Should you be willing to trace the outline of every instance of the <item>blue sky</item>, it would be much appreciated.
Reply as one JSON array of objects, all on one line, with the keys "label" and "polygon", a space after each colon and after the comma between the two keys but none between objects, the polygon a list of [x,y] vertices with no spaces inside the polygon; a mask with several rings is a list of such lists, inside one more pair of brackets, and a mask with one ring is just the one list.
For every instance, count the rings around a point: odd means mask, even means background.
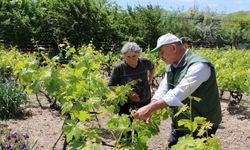
[{"label": "blue sky", "polygon": [[194,5],[203,10],[206,10],[209,6],[210,10],[213,10],[222,13],[230,13],[243,10],[246,11],[250,11],[250,0],[111,0],[109,1],[114,1],[118,3],[122,8],[126,9],[127,7],[127,5],[134,6],[138,6],[139,4],[143,6],[148,5],[146,4],[158,5],[165,9],[170,10],[177,10],[178,8],[184,11],[194,6]]}]

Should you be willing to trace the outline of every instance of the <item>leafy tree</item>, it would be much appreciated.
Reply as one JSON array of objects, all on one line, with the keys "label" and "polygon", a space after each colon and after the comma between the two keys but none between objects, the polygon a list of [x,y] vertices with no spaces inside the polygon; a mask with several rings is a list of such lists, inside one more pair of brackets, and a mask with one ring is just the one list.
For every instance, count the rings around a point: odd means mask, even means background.
[{"label": "leafy tree", "polygon": [[51,6],[49,14],[50,25],[53,26],[52,31],[54,37],[59,41],[66,37],[74,46],[78,47],[82,44],[86,43],[90,43],[92,41],[97,48],[100,48],[102,44],[101,41],[109,41],[112,36],[112,29],[109,22],[108,13],[110,6],[107,1],[87,0],[61,0],[59,1],[54,1],[54,4]]},{"label": "leafy tree", "polygon": [[22,47],[28,44],[29,45],[33,43],[33,39],[36,41],[41,41],[45,39],[50,40],[47,38],[49,38],[48,34],[49,32],[47,16],[46,11],[47,13],[47,5],[46,0],[40,1],[21,0],[19,1],[11,0],[13,1],[6,0],[2,0],[0,3],[0,20],[1,18],[0,27],[0,38],[13,45],[13,46],[17,45]]},{"label": "leafy tree", "polygon": [[246,43],[250,41],[250,15],[245,12],[242,11],[240,12],[227,15],[223,18],[223,22],[221,24],[221,32],[224,33],[223,35],[226,40],[224,41],[232,47],[235,46],[240,43]]},{"label": "leafy tree", "polygon": [[29,0],[15,1],[2,0],[0,3],[0,16],[1,20],[0,25],[0,36],[1,38],[10,42],[19,44],[24,43],[31,42],[30,40],[33,34],[32,29],[30,23],[29,13],[32,13],[29,7]]},{"label": "leafy tree", "polygon": [[165,10],[158,6],[147,5],[134,7],[128,6],[127,9],[123,9],[115,2],[111,2],[107,0],[17,0],[0,0],[0,41],[5,41],[13,46],[37,48],[40,46],[53,46],[54,49],[59,49],[58,45],[66,38],[68,42],[78,48],[82,45],[92,43],[97,49],[101,49],[105,52],[110,51],[118,52],[125,41],[133,40],[139,44],[143,49],[155,47],[157,38],[161,35],[169,32],[175,34],[180,37],[183,36],[188,36],[197,42],[197,46],[217,46],[221,47],[227,45],[236,46],[250,42],[250,15],[246,12],[240,12],[226,15],[208,10],[202,11],[197,7],[192,8],[185,13],[181,10],[171,11]]},{"label": "leafy tree", "polygon": [[161,8],[158,6],[147,5],[146,7],[140,6],[133,8],[129,6],[128,5],[127,11],[122,10],[118,15],[119,19],[116,23],[119,27],[117,28],[119,33],[122,33],[119,35],[122,35],[124,41],[133,40],[137,42],[139,44],[144,48],[152,48],[156,45],[156,41],[159,36],[164,33],[164,29],[166,28],[165,21],[166,11]]},{"label": "leafy tree", "polygon": [[197,8],[195,7],[191,9],[185,14],[186,19],[187,17],[188,19],[188,25],[190,25],[191,29],[189,32],[190,32],[190,35],[194,41],[199,42],[196,44],[203,46],[222,46],[221,44],[223,43],[223,39],[220,34],[219,30],[220,26],[220,17],[217,13],[213,12],[208,9],[207,11],[201,11]]},{"label": "leafy tree", "polygon": [[143,43],[141,43],[149,48],[152,48],[156,46],[156,41],[157,39],[160,35],[165,33],[164,29],[166,28],[165,19],[166,13],[163,9],[158,6],[146,5],[148,6],[144,7],[140,6],[135,8],[135,14],[134,21],[138,23],[139,31],[139,35],[142,39]]}]

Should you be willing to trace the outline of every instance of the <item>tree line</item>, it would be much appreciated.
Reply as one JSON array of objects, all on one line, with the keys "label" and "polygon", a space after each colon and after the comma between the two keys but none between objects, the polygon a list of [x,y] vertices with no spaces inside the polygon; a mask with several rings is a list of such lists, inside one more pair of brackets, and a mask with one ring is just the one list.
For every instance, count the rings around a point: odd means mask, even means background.
[{"label": "tree line", "polygon": [[146,6],[137,6],[133,8],[129,6],[123,10],[117,3],[106,0],[0,0],[0,41],[6,45],[28,48],[35,48],[40,45],[48,46],[57,49],[59,44],[66,40],[73,46],[77,48],[84,44],[92,43],[96,48],[105,51],[118,51],[124,42],[130,40],[135,41],[145,49],[155,47],[157,38],[161,35],[168,32],[173,33],[179,36],[187,36],[191,38],[193,42],[193,46],[214,47],[242,47],[250,48],[250,13],[241,11],[236,13],[228,14],[224,14],[208,10],[203,11],[196,7],[194,7],[184,12],[178,10],[174,11],[170,11],[157,6],[148,5]]}]

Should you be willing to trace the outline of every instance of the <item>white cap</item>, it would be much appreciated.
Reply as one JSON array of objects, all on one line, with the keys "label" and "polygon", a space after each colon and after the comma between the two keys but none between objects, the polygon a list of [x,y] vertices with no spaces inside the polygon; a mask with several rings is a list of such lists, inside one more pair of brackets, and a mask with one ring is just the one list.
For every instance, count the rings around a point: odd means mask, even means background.
[{"label": "white cap", "polygon": [[157,46],[149,52],[152,52],[150,53],[156,52],[158,51],[160,47],[164,45],[173,43],[177,42],[181,42],[181,40],[179,38],[172,34],[168,33],[167,34],[160,36],[157,41]]}]

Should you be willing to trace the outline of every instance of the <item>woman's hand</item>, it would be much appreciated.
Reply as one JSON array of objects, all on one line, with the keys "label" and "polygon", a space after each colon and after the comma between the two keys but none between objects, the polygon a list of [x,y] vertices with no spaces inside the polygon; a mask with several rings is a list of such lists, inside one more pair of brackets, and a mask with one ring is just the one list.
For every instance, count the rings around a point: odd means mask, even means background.
[{"label": "woman's hand", "polygon": [[155,69],[154,68],[148,71],[148,81],[149,85],[152,85],[153,81],[153,78]]},{"label": "woman's hand", "polygon": [[148,84],[151,85],[152,85],[153,81],[153,77],[148,77]]},{"label": "woman's hand", "polygon": [[136,103],[140,101],[140,99],[139,95],[135,92],[131,92],[129,96],[128,95],[129,99],[133,102],[137,102]]}]

